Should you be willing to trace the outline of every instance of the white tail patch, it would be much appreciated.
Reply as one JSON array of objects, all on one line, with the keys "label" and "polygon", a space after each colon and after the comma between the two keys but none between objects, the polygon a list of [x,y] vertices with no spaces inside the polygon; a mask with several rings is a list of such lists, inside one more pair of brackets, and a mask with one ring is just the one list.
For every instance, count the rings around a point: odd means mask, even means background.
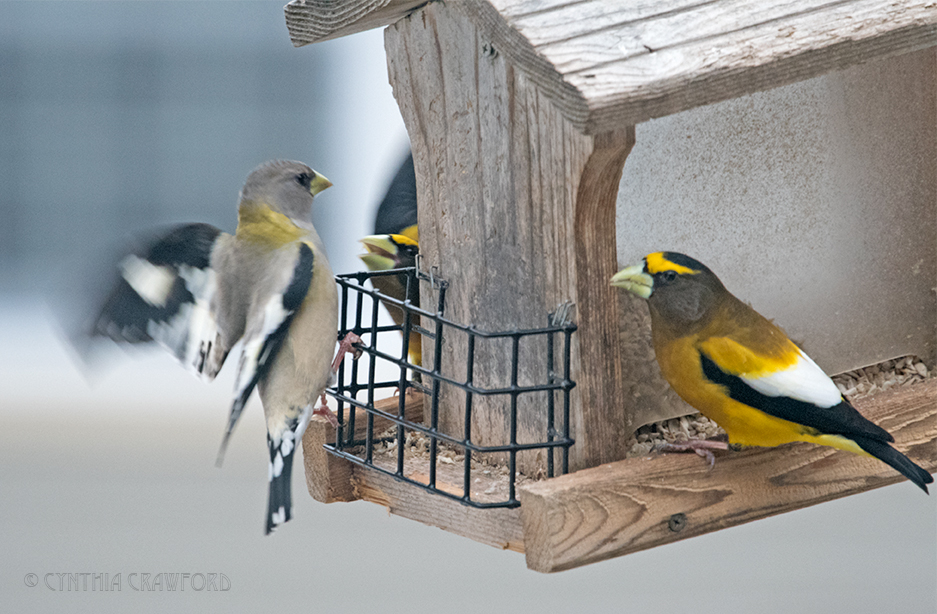
[{"label": "white tail patch", "polygon": [[281,476],[284,465],[284,460],[282,454],[278,451],[276,454],[272,463],[272,474],[273,478],[278,478]]},{"label": "white tail patch", "polygon": [[283,524],[286,520],[286,512],[284,506],[280,506],[277,512],[271,513],[271,524],[276,525]]}]

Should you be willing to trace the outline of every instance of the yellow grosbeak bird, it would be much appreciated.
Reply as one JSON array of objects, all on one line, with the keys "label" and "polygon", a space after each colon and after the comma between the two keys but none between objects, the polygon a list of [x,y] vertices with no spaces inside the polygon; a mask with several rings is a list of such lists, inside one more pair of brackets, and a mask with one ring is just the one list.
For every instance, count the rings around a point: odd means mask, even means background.
[{"label": "yellow grosbeak bird", "polygon": [[[378,208],[375,221],[374,234],[361,240],[368,253],[359,256],[370,271],[374,272],[415,266],[419,249],[418,240],[416,185],[414,164],[412,154],[408,155],[399,168]],[[405,275],[372,277],[371,282],[378,291],[399,301],[409,299],[414,306],[420,306],[418,285],[411,283],[408,291]],[[421,335],[413,331],[410,335],[408,356],[412,364],[421,365]],[[397,326],[403,324],[403,310],[383,302]],[[419,319],[414,319],[412,324],[419,324]]]},{"label": "yellow grosbeak bird", "polygon": [[662,375],[685,401],[726,430],[730,443],[755,446],[774,446],[801,440],[883,460],[926,492],[934,477],[889,445],[895,439],[885,430],[865,418],[845,400],[832,380],[774,324],[730,293],[710,269],[688,256],[673,252],[659,252],[646,255],[642,264],[627,267],[612,277],[611,283],[647,300],[651,317],[653,344]]},{"label": "yellow grosbeak bird", "polygon": [[[416,238],[416,225],[410,228],[413,238],[402,234],[376,235],[368,236],[361,240],[368,253],[359,256],[369,270],[373,272],[412,267],[416,265],[416,258],[419,248]],[[402,274],[371,277],[370,281],[378,291],[392,298],[402,301],[409,299],[414,306],[419,306],[419,288],[414,279],[408,283],[407,275]],[[421,335],[413,330],[409,336],[408,356],[412,364],[421,365]],[[383,302],[396,325],[402,326],[404,322],[404,314],[401,308]],[[417,325],[421,322],[418,317],[412,317],[411,325]]]}]

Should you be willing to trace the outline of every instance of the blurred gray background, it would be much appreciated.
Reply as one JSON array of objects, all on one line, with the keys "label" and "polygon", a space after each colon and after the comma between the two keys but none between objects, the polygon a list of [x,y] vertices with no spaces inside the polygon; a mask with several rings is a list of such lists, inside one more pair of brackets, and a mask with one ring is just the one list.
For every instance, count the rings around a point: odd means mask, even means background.
[{"label": "blurred gray background", "polygon": [[[370,232],[374,209],[406,148],[406,136],[387,81],[381,32],[375,31],[298,50],[290,47],[280,2],[179,3],[2,3],[0,7],[0,413],[0,599],[5,611],[236,611],[263,610],[422,612],[463,611],[718,612],[933,612],[937,607],[937,499],[905,483],[549,577],[526,570],[522,555],[500,551],[387,514],[385,509],[366,503],[319,505],[307,495],[300,468],[294,478],[295,518],[269,539],[261,535],[267,471],[260,407],[249,406],[220,471],[213,462],[229,406],[233,375],[227,370],[210,387],[195,380],[158,352],[132,350],[104,370],[84,372],[61,336],[85,312],[91,294],[110,279],[109,263],[134,234],[170,222],[205,221],[233,230],[237,192],[247,172],[264,159],[286,157],[305,161],[335,182],[318,200],[314,219],[338,273],[357,269],[358,238]],[[226,591],[133,591],[129,574],[162,573],[224,573],[231,585]],[[47,573],[121,573],[121,591],[52,591],[42,581]],[[37,574],[39,586],[27,586],[27,574]]]}]

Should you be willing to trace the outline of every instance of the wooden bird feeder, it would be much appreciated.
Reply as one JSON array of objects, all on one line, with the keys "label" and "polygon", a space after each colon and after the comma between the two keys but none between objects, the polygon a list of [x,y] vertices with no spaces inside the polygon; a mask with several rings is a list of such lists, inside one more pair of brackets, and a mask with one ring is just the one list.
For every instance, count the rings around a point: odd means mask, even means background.
[{"label": "wooden bird feeder", "polygon": [[[625,164],[643,131],[678,117],[687,139],[712,132],[706,113],[737,98],[769,108],[791,105],[791,86],[845,77],[863,85],[844,92],[836,130],[854,139],[854,147],[824,157],[838,170],[856,152],[895,157],[914,150],[876,200],[892,210],[870,230],[859,223],[876,212],[856,214],[843,237],[880,267],[822,262],[824,296],[807,305],[781,282],[775,284],[789,300],[792,316],[785,318],[730,278],[726,285],[796,335],[817,339],[810,325],[821,320],[829,333],[807,350],[834,373],[913,353],[934,368],[937,340],[937,3],[924,0],[754,0],[609,2],[602,0],[294,0],[286,6],[287,26],[296,47],[384,25],[389,78],[410,136],[418,186],[420,245],[423,262],[449,281],[448,318],[489,330],[538,326],[559,303],[573,302],[577,334],[573,337],[570,474],[519,486],[520,508],[483,510],[407,488],[407,484],[334,457],[321,448],[334,436],[325,422],[311,424],[304,440],[307,478],[313,496],[322,501],[372,500],[399,514],[503,548],[525,551],[529,568],[546,572],[567,569],[897,482],[901,477],[881,462],[808,444],[742,451],[720,459],[712,471],[693,454],[624,459],[627,439],[642,424],[688,412],[661,383],[650,349],[646,308],[608,285],[610,276],[648,251],[674,248],[677,214],[653,203],[647,183],[628,174]],[[749,232],[792,210],[769,202],[762,215],[729,214],[741,238],[718,245],[725,263],[744,259],[740,279],[788,274],[796,281],[840,247],[817,245],[843,214],[817,200],[790,204],[800,229],[765,233],[763,262],[751,263],[761,241]],[[855,403],[862,413],[894,434],[899,449],[933,473],[937,466],[937,379],[885,392]],[[892,129],[863,124],[864,93],[886,88],[899,98],[909,141],[890,154],[889,145],[905,137]],[[473,440],[504,441],[504,406],[479,402]],[[731,157],[731,143],[758,141],[762,123],[748,116],[731,130],[740,140],[707,145],[706,155]],[[773,155],[757,161],[766,178],[787,174],[786,185],[808,180]],[[648,181],[685,162],[677,147],[673,158],[642,157]],[[621,209],[661,245],[638,246],[622,231]],[[439,428],[459,428],[462,409],[442,395]],[[720,212],[713,204],[696,210],[689,224],[701,237]],[[797,145],[815,131],[793,129],[786,149],[793,164],[803,155]],[[441,353],[441,364],[455,367],[464,350],[456,338]],[[519,432],[540,428],[536,406],[519,412]],[[859,185],[863,177],[840,177],[827,168],[818,185]],[[503,377],[494,348],[490,359],[477,378]],[[529,455],[518,466],[532,476],[544,462],[543,455]],[[751,173],[755,161],[744,155],[732,163],[741,177]],[[423,403],[417,398],[407,403],[408,415],[418,418]],[[847,340],[824,356],[822,345],[834,338]],[[720,272],[730,268],[683,248]],[[869,281],[891,289],[877,299]]]}]

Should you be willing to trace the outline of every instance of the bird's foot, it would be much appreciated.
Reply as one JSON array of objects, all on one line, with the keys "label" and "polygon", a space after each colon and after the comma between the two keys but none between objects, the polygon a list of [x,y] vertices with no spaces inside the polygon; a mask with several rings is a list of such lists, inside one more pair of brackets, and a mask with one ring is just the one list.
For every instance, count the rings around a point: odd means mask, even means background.
[{"label": "bird's foot", "polygon": [[677,443],[665,443],[657,444],[654,449],[659,452],[681,452],[692,451],[704,458],[708,461],[710,468],[714,467],[715,461],[715,456],[711,450],[728,450],[729,446],[728,442],[709,440],[693,439],[685,442]]},{"label": "bird's foot", "polygon": [[331,366],[332,374],[337,373],[345,354],[352,353],[354,359],[358,359],[363,351],[359,347],[355,347],[355,344],[360,344],[362,341],[360,337],[354,333],[348,332],[340,342],[338,350]]},{"label": "bird's foot", "polygon": [[334,428],[338,428],[339,423],[336,416],[328,407],[325,401],[325,396],[323,393],[321,400],[321,406],[314,409],[311,415],[319,415],[324,417]]}]

